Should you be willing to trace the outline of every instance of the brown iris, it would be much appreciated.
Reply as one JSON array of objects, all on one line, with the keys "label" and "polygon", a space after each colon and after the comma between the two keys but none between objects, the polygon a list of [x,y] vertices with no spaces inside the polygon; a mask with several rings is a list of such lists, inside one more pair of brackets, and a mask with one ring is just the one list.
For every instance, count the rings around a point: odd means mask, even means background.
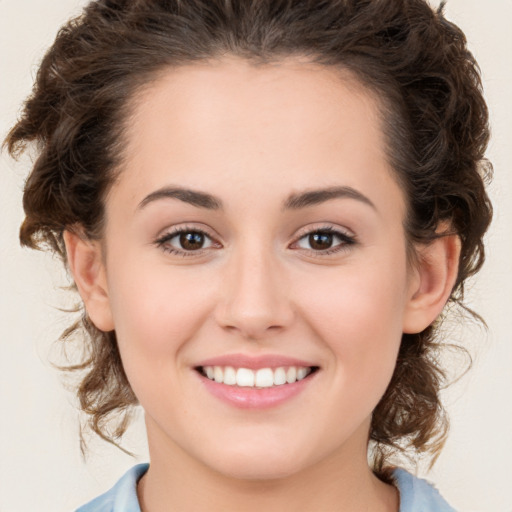
[{"label": "brown iris", "polygon": [[331,248],[333,243],[333,234],[326,232],[316,232],[309,235],[309,243],[311,248],[317,250],[323,250]]},{"label": "brown iris", "polygon": [[184,233],[181,233],[179,237],[180,244],[183,249],[188,250],[197,250],[202,248],[204,244],[205,240],[204,234],[197,232],[188,232]]}]

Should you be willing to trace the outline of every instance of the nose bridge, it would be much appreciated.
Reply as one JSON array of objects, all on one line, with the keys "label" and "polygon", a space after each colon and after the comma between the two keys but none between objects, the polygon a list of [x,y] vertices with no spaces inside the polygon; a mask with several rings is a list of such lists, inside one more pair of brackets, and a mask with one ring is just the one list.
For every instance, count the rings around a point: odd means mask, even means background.
[{"label": "nose bridge", "polygon": [[278,330],[287,326],[293,317],[293,312],[283,273],[280,269],[278,259],[272,247],[257,241],[257,236],[251,239],[247,239],[234,249],[226,270],[227,274],[224,286],[223,300],[218,309],[218,320],[224,328],[235,330],[247,338],[260,338],[270,331]]}]

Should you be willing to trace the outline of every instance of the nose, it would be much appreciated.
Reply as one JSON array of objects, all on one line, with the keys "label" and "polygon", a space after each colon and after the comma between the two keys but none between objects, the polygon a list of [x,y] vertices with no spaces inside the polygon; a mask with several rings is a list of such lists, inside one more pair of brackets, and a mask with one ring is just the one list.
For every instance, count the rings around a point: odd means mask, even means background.
[{"label": "nose", "polygon": [[294,312],[285,276],[276,259],[270,252],[261,250],[255,251],[247,250],[238,254],[233,255],[226,267],[226,273],[221,292],[222,298],[216,306],[216,320],[223,329],[237,333],[245,339],[255,340],[262,339],[274,333],[281,331],[290,325],[293,320]]}]

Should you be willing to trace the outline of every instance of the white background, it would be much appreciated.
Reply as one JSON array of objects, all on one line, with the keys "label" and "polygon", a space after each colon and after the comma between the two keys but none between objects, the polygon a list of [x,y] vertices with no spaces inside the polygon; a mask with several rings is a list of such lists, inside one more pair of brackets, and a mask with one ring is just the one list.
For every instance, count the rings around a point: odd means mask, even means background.
[{"label": "white background", "polygon": [[[16,165],[3,154],[0,161],[0,390],[0,512],[67,512],[111,486],[127,468],[147,456],[141,421],[131,431],[126,445],[139,455],[135,460],[101,442],[92,443],[87,464],[81,460],[78,441],[78,414],[71,395],[63,389],[59,373],[48,364],[53,343],[68,322],[67,316],[55,309],[68,303],[65,293],[56,289],[67,281],[58,263],[47,255],[19,248],[16,235],[22,218],[21,198],[23,184],[29,165],[27,158]],[[467,323],[462,333],[451,333],[452,338],[462,338],[476,358],[472,371],[445,394],[452,421],[451,435],[442,456],[428,476],[459,512],[512,512],[512,140],[512,0],[449,0],[447,16],[462,27],[481,66],[492,120],[493,137],[488,154],[495,166],[495,180],[490,190],[495,206],[495,219],[488,237],[488,255],[486,265],[469,292],[470,304],[488,321],[488,332]],[[62,23],[81,9],[78,0],[0,0],[0,138],[4,138],[30,88],[39,61]]]}]

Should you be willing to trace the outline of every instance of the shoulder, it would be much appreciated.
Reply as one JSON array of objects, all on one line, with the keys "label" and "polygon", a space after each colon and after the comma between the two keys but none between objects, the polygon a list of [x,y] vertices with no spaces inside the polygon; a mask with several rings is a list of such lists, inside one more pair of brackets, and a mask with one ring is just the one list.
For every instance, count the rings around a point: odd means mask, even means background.
[{"label": "shoulder", "polygon": [[147,470],[149,465],[145,463],[134,466],[122,476],[122,477],[110,490],[77,509],[75,512],[140,512],[136,489],[138,480],[142,477]]},{"label": "shoulder", "polygon": [[431,484],[425,480],[414,476],[403,469],[398,468],[394,470],[392,475],[400,494],[400,512],[456,512],[442,497],[437,489]]}]

